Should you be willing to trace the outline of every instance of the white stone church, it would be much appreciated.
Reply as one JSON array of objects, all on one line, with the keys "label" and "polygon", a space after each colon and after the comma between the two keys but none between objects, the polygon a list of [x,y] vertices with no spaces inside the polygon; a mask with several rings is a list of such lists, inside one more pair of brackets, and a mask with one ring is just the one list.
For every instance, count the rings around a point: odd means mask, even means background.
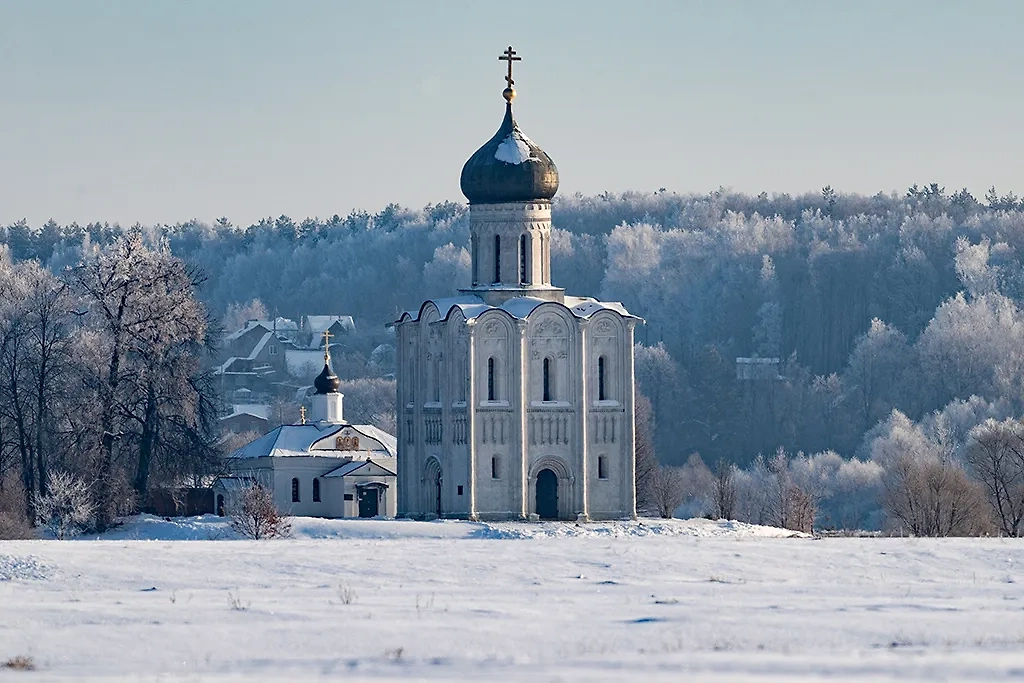
[{"label": "white stone church", "polygon": [[509,47],[505,116],[497,133],[466,161],[460,185],[470,204],[472,286],[451,297],[430,299],[397,320],[398,466],[398,515],[427,518],[590,520],[635,517],[634,454],[634,325],[640,321],[620,304],[569,295],[551,283],[551,200],[558,188],[558,171],[549,156],[523,133],[513,117],[511,65],[515,52]]}]

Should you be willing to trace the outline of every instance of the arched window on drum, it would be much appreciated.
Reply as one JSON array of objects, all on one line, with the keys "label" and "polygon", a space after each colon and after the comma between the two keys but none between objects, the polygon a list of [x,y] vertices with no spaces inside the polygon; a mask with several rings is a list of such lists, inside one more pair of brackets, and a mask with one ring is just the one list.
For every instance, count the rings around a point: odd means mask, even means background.
[{"label": "arched window on drum", "polygon": [[610,396],[608,382],[608,358],[603,355],[598,358],[598,400],[601,401],[609,400]]},{"label": "arched window on drum", "polygon": [[520,284],[529,284],[528,256],[528,242],[527,235],[524,234],[519,237],[519,278]]},{"label": "arched window on drum", "polygon": [[489,357],[487,363],[487,401],[493,401],[497,400],[497,389],[496,366],[496,361],[494,357]]},{"label": "arched window on drum", "polygon": [[554,361],[549,358],[544,358],[542,362],[542,400],[547,402],[556,400],[556,387]]}]

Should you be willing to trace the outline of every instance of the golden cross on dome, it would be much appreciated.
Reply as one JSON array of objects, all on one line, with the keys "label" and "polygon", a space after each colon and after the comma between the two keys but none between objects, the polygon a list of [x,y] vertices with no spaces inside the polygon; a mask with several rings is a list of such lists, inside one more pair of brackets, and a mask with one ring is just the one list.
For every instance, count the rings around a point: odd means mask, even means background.
[{"label": "golden cross on dome", "polygon": [[506,79],[507,85],[502,94],[506,101],[510,104],[516,96],[516,92],[513,86],[514,82],[512,75],[513,71],[513,61],[522,61],[521,57],[516,56],[516,52],[510,45],[502,55],[497,58],[502,61],[507,61],[508,65],[508,69]]},{"label": "golden cross on dome", "polygon": [[329,361],[330,358],[329,353],[329,343],[330,337],[335,336],[330,333],[329,328],[323,332],[325,351],[325,363]]},{"label": "golden cross on dome", "polygon": [[305,406],[300,406],[300,416],[301,424],[305,425],[306,423],[306,410]]},{"label": "golden cross on dome", "polygon": [[497,57],[499,60],[508,62],[508,70],[506,78],[508,88],[512,88],[514,81],[512,77],[513,67],[513,61],[522,61],[522,57],[516,56],[516,52],[510,45],[502,56]]}]

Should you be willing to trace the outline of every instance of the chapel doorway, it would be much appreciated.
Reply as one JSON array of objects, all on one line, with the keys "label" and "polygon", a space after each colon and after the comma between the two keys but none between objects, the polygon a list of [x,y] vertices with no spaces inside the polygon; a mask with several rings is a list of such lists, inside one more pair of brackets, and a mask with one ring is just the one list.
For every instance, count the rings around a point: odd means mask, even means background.
[{"label": "chapel doorway", "polygon": [[216,514],[221,517],[224,517],[226,513],[225,510],[225,503],[224,496],[218,493],[216,501]]},{"label": "chapel doorway", "polygon": [[536,512],[540,519],[558,519],[558,477],[552,469],[545,468],[538,473],[536,484]]},{"label": "chapel doorway", "polygon": [[358,496],[359,518],[370,518],[378,516],[379,512],[379,493],[377,487],[367,486],[358,488]]}]

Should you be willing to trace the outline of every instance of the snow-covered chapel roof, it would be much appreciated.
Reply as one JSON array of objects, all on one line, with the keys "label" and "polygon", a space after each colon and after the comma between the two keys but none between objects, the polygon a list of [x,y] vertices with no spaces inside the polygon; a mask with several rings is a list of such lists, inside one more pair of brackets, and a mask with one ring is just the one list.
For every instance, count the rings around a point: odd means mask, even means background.
[{"label": "snow-covered chapel roof", "polygon": [[396,473],[370,460],[356,461],[347,463],[323,475],[326,478],[342,477],[351,475],[358,472],[358,474],[372,476],[396,476]]}]

